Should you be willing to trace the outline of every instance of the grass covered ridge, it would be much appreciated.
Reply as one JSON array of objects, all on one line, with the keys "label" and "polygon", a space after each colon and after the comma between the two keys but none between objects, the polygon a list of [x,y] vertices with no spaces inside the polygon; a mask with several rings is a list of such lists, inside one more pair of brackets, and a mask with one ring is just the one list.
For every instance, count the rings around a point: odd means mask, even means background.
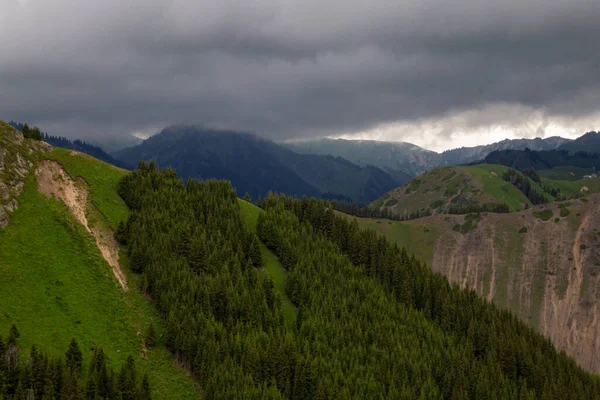
[{"label": "grass covered ridge", "polygon": [[[92,237],[71,215],[64,204],[38,193],[34,177],[30,175],[19,198],[20,207],[12,214],[12,222],[4,229],[0,229],[0,289],[0,331],[5,333],[13,322],[23,332],[21,343],[25,355],[33,343],[41,350],[55,356],[64,353],[72,337],[77,338],[84,355],[84,364],[87,368],[92,346],[102,346],[116,369],[130,355],[134,356],[139,373],[149,375],[154,398],[160,399],[199,398],[192,378],[186,376],[184,371],[174,366],[172,357],[162,345],[162,322],[151,303],[137,290],[139,277],[127,272],[130,290],[124,293],[115,281],[112,271],[101,255]],[[111,226],[116,226],[129,212],[115,190],[123,171],[87,156],[71,155],[65,150],[57,149],[46,156],[60,162],[71,177],[81,177],[86,181],[91,201],[105,217]],[[151,323],[156,327],[159,344],[142,355],[142,339]],[[122,265],[127,263],[122,257]]]},{"label": "grass covered ridge", "polygon": [[519,211],[523,209],[523,205],[532,205],[526,196],[517,188],[510,183],[503,180],[502,175],[506,172],[507,167],[496,165],[478,165],[465,167],[441,167],[425,173],[402,186],[390,192],[371,204],[371,206],[380,209],[386,208],[396,214],[407,216],[417,213],[424,215],[430,213],[447,213],[450,209],[464,208],[496,204],[505,204],[510,211]]}]

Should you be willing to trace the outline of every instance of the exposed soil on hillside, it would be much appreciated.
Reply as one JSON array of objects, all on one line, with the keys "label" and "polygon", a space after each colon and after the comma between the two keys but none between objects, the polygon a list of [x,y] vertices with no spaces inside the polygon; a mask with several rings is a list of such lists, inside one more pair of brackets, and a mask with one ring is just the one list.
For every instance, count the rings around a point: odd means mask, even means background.
[{"label": "exposed soil on hillside", "polygon": [[[433,248],[431,264],[433,269],[446,275],[452,281],[475,290],[483,297],[514,311],[532,326],[550,337],[558,349],[564,350],[588,370],[600,373],[600,195],[594,195],[585,200],[576,200],[539,206],[519,213],[503,214],[484,213],[476,226],[464,233],[457,231],[456,227],[465,223],[465,216],[446,216],[438,215],[417,220],[413,223],[438,226],[441,232]],[[544,221],[544,212],[549,216],[549,209],[553,214]]]},{"label": "exposed soil on hillside", "polygon": [[35,171],[38,190],[48,197],[54,196],[57,200],[61,200],[67,207],[76,220],[81,223],[94,238],[97,246],[103,257],[111,267],[116,278],[124,290],[127,290],[127,285],[126,278],[119,264],[119,246],[115,239],[112,231],[108,228],[102,227],[101,224],[90,224],[87,216],[88,208],[88,193],[83,183],[79,183],[73,180],[64,170],[60,164],[55,161],[49,160],[42,160]]}]

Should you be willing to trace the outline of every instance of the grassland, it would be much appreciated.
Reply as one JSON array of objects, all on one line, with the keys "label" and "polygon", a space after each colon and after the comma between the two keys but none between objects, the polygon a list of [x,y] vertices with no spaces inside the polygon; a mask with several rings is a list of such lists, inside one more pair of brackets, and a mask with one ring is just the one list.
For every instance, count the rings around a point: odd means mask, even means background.
[{"label": "grassland", "polygon": [[376,208],[384,208],[401,215],[408,215],[420,212],[445,213],[451,208],[466,206],[479,206],[493,204],[506,204],[511,211],[521,211],[525,205],[532,205],[522,192],[510,183],[503,180],[502,175],[508,168],[503,166],[483,164],[474,166],[462,167],[441,167],[428,172],[412,180],[406,184],[386,194],[370,205]]},{"label": "grassland", "polygon": [[[429,264],[431,263],[435,242],[439,236],[439,229],[438,225],[425,223],[421,220],[417,220],[402,222],[383,219],[371,218],[357,218],[359,226],[363,229],[371,229],[384,235],[391,241],[407,248],[410,254],[414,254],[416,258]],[[356,218],[343,213],[335,212],[350,219]]]},{"label": "grassland", "polygon": [[[92,346],[103,346],[115,369],[130,355],[134,356],[140,373],[149,375],[155,398],[173,399],[198,398],[199,393],[192,378],[187,376],[183,370],[173,365],[173,360],[160,339],[163,329],[161,321],[150,301],[137,290],[137,277],[127,271],[130,290],[124,293],[117,283],[110,268],[100,254],[91,235],[71,215],[63,204],[38,193],[33,176],[29,176],[19,199],[20,206],[12,215],[12,222],[4,229],[0,229],[0,330],[4,335],[12,323],[16,324],[22,333],[21,345],[27,350],[34,343],[44,351],[56,356],[64,353],[72,337],[76,337],[84,354],[84,364],[88,363]],[[86,156],[72,156],[60,148],[47,156],[60,162],[73,178],[80,176],[87,182],[91,201],[113,226],[127,216],[127,209],[114,190],[123,171]],[[142,338],[151,323],[156,327],[159,344],[142,356]]]},{"label": "grassland", "polygon": [[[287,295],[285,288],[286,286],[287,272],[280,262],[276,255],[267,249],[265,245],[261,243],[261,252],[264,264],[264,271],[273,281],[275,287],[282,299],[282,309],[286,323],[291,327],[295,323],[298,311]],[[243,200],[238,200],[240,206],[241,214],[251,230],[256,231],[258,217],[262,210],[256,206]]]},{"label": "grassland", "polygon": [[482,193],[498,202],[508,204],[511,211],[518,211],[522,210],[522,205],[531,203],[521,191],[511,184],[503,180],[502,176],[508,168],[500,165],[481,164],[481,165],[466,167],[458,167],[472,176],[478,182],[477,187],[483,186]]}]

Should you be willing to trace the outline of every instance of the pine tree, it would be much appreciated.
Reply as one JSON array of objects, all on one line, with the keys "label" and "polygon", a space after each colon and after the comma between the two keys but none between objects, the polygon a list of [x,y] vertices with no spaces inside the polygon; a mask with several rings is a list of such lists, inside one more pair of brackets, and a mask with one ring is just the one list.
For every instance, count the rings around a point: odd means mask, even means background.
[{"label": "pine tree", "polygon": [[26,123],[25,123],[22,129],[22,132],[25,138],[30,138],[31,132],[29,125]]},{"label": "pine tree", "polygon": [[252,203],[252,200],[250,195],[247,191],[243,198],[243,200],[247,202]]},{"label": "pine tree", "polygon": [[252,241],[250,245],[249,251],[249,255],[252,262],[255,267],[259,267],[263,265],[262,253],[261,252],[260,247],[260,243],[258,237],[255,235],[253,235]]},{"label": "pine tree", "polygon": [[41,133],[40,128],[36,126],[31,131],[30,135],[32,139],[36,140],[41,141],[42,137]]},{"label": "pine tree", "polygon": [[151,392],[149,380],[147,375],[144,375],[142,380],[140,389],[139,394],[139,400],[151,400]]},{"label": "pine tree", "polygon": [[121,400],[136,400],[137,394],[136,370],[135,366],[135,362],[132,356],[129,356],[125,364],[121,368],[119,375],[118,382],[118,388],[121,395]]},{"label": "pine tree", "polygon": [[72,337],[69,347],[68,351],[66,353],[66,360],[67,368],[71,370],[75,374],[79,375],[82,371],[82,364],[83,358],[82,353],[76,340]]},{"label": "pine tree", "polygon": [[10,329],[9,334],[8,341],[9,345],[11,342],[12,344],[16,343],[16,340],[20,337],[20,333],[15,324],[13,324]]},{"label": "pine tree", "polygon": [[154,347],[156,338],[154,324],[151,323],[148,329],[145,340],[145,345],[149,348]]}]

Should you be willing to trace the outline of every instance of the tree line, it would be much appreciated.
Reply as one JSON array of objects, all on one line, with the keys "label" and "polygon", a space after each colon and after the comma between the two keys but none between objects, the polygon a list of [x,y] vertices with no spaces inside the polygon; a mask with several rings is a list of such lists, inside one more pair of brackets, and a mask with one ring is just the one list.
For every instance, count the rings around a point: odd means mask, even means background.
[{"label": "tree line", "polygon": [[[549,340],[533,331],[509,312],[496,309],[473,292],[460,289],[397,246],[372,231],[360,230],[356,221],[337,216],[327,201],[270,195],[262,200],[256,235],[243,220],[235,193],[229,182],[188,180],[184,185],[173,170],[159,170],[152,164],[141,163],[136,171],[124,177],[118,191],[132,210],[127,222],[119,226],[118,239],[126,244],[133,269],[142,274],[143,289],[150,295],[166,322],[166,345],[198,378],[207,398],[283,399],[420,398],[436,399],[513,398],[519,399],[600,398],[600,380],[578,367],[572,359],[556,351]],[[286,293],[298,309],[298,315],[291,327],[284,323],[281,298],[269,276],[257,269],[263,264],[260,248],[264,244],[276,254],[287,271]]]},{"label": "tree line", "polygon": [[26,358],[21,356],[22,351],[18,345],[20,333],[16,326],[12,325],[6,341],[0,336],[0,399],[29,400],[33,399],[52,400],[151,400],[151,391],[149,381],[146,375],[140,381],[135,365],[134,359],[130,355],[117,374],[109,365],[109,359],[101,347],[95,347],[88,367],[83,365],[83,354],[76,340],[72,339],[64,357],[53,358],[43,353],[33,344]]},{"label": "tree line", "polygon": [[18,130],[21,131],[24,137],[30,139],[41,141],[43,136],[40,128],[36,126],[32,128],[26,123],[23,124],[14,122],[15,121],[10,121],[9,124],[14,127]]},{"label": "tree line", "polygon": [[[332,200],[328,202],[334,210],[339,211],[352,216],[363,218],[378,218],[396,221],[407,221],[432,215],[432,208],[425,208],[411,212],[396,213],[387,208],[379,209],[381,208],[367,206],[362,208],[358,203]],[[466,204],[452,203],[445,207],[442,212],[448,214],[462,214],[488,212],[499,213],[509,213],[511,208],[505,203]],[[265,202],[260,198],[256,205],[261,206]]]}]

